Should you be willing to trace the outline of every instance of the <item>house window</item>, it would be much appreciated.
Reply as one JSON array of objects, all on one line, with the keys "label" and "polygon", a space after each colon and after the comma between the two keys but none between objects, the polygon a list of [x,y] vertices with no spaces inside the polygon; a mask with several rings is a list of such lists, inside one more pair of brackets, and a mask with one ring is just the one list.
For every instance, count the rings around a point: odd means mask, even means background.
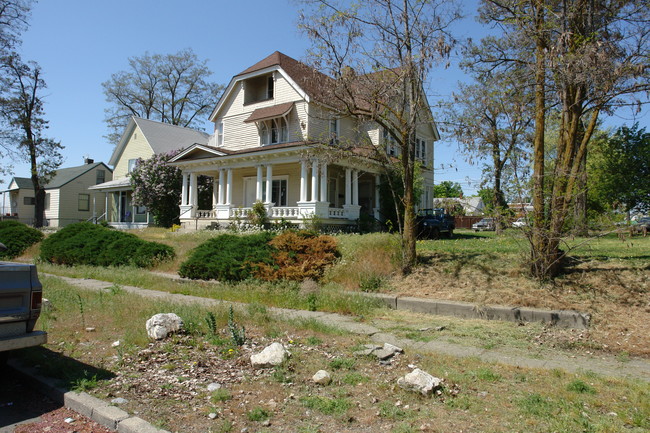
[{"label": "house window", "polygon": [[217,125],[216,131],[217,139],[217,146],[223,146],[224,142],[224,126],[222,121],[219,121]]},{"label": "house window", "polygon": [[383,129],[383,140],[385,148],[386,153],[390,156],[396,156],[397,152],[397,150],[394,137],[391,135],[387,129]]},{"label": "house window", "polygon": [[89,211],[89,194],[79,194],[78,197],[78,211]]},{"label": "house window", "polygon": [[267,99],[273,99],[274,95],[274,78],[272,75],[267,78]]},{"label": "house window", "polygon": [[23,200],[24,205],[35,205],[35,198],[33,197],[24,197],[24,202]]},{"label": "house window", "polygon": [[137,163],[137,159],[129,159],[128,162],[128,173],[130,173],[134,171],[136,167]]},{"label": "house window", "polygon": [[[271,187],[272,194],[271,201],[276,206],[287,206],[287,179],[273,179]],[[262,189],[263,195],[263,201],[266,202],[266,181],[263,181]]]},{"label": "house window", "polygon": [[329,138],[330,136],[329,143],[330,145],[339,144],[339,128],[340,124],[338,118],[332,118],[329,122]]},{"label": "house window", "polygon": [[105,170],[97,170],[96,173],[96,184],[100,184],[105,182]]},{"label": "house window", "polygon": [[46,193],[45,197],[44,210],[49,210],[50,206],[50,193]]},{"label": "house window", "polygon": [[136,214],[141,215],[145,214],[147,210],[148,209],[144,206],[135,206]]},{"label": "house window", "polygon": [[288,126],[286,120],[283,118],[276,118],[261,122],[260,129],[260,140],[262,145],[274,144],[286,142],[288,141]]}]

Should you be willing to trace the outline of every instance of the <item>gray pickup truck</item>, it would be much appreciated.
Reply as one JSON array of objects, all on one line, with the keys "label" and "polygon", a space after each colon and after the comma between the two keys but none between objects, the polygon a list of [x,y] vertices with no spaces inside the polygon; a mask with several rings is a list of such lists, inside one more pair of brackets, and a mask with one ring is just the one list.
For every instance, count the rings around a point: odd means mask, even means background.
[{"label": "gray pickup truck", "polygon": [[[43,344],[47,342],[47,332],[33,330],[41,311],[42,295],[42,286],[38,278],[36,265],[0,261],[0,355],[7,351]],[[0,250],[6,249],[4,245],[0,243]]]}]

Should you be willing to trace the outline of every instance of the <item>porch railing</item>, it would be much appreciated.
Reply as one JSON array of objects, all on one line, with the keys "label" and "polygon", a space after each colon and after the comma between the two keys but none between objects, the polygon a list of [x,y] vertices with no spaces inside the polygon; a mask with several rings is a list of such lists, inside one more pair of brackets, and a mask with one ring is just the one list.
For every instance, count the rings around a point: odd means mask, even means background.
[{"label": "porch railing", "polygon": [[[304,212],[309,210],[309,208],[292,207],[273,207],[268,210],[269,219],[279,219],[283,218],[292,219],[297,219],[303,217],[302,211]],[[239,218],[243,219],[248,218],[253,209],[249,207],[241,208],[231,208],[229,211],[229,218]],[[345,209],[341,208],[327,208],[327,217],[332,218],[343,219],[347,218]],[[218,219],[217,210],[197,210],[195,218],[202,219]]]}]

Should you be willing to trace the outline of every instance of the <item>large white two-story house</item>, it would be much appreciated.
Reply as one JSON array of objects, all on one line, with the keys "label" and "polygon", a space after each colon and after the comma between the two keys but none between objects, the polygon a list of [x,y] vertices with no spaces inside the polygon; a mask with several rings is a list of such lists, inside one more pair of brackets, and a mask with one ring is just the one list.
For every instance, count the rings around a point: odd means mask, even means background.
[{"label": "large white two-story house", "polygon": [[[209,118],[214,124],[214,132],[207,141],[196,141],[169,161],[183,171],[183,184],[180,211],[181,222],[189,228],[199,228],[215,223],[222,225],[247,216],[255,202],[263,202],[272,221],[282,219],[298,224],[313,216],[326,225],[350,225],[364,213],[381,220],[379,188],[382,171],[380,164],[355,152],[340,153],[327,148],[341,141],[371,143],[375,146],[388,146],[389,136],[377,124],[360,122],[350,117],[341,117],[322,91],[333,79],[280,52],[276,52],[233,77]],[[440,138],[431,116],[431,120],[418,125],[415,157],[421,161],[423,185],[420,207],[430,207],[432,202],[434,150],[434,142]],[[213,184],[212,205],[202,209],[198,204],[198,176],[208,176]]]}]

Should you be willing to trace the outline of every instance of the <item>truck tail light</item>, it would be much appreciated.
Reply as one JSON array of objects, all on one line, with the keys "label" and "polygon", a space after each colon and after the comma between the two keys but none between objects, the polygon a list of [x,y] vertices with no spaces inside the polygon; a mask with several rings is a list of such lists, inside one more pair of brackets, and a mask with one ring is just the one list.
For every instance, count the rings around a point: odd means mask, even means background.
[{"label": "truck tail light", "polygon": [[42,300],[42,292],[40,291],[35,291],[37,292],[32,292],[31,299],[31,309],[33,310],[37,309],[41,310]]}]

